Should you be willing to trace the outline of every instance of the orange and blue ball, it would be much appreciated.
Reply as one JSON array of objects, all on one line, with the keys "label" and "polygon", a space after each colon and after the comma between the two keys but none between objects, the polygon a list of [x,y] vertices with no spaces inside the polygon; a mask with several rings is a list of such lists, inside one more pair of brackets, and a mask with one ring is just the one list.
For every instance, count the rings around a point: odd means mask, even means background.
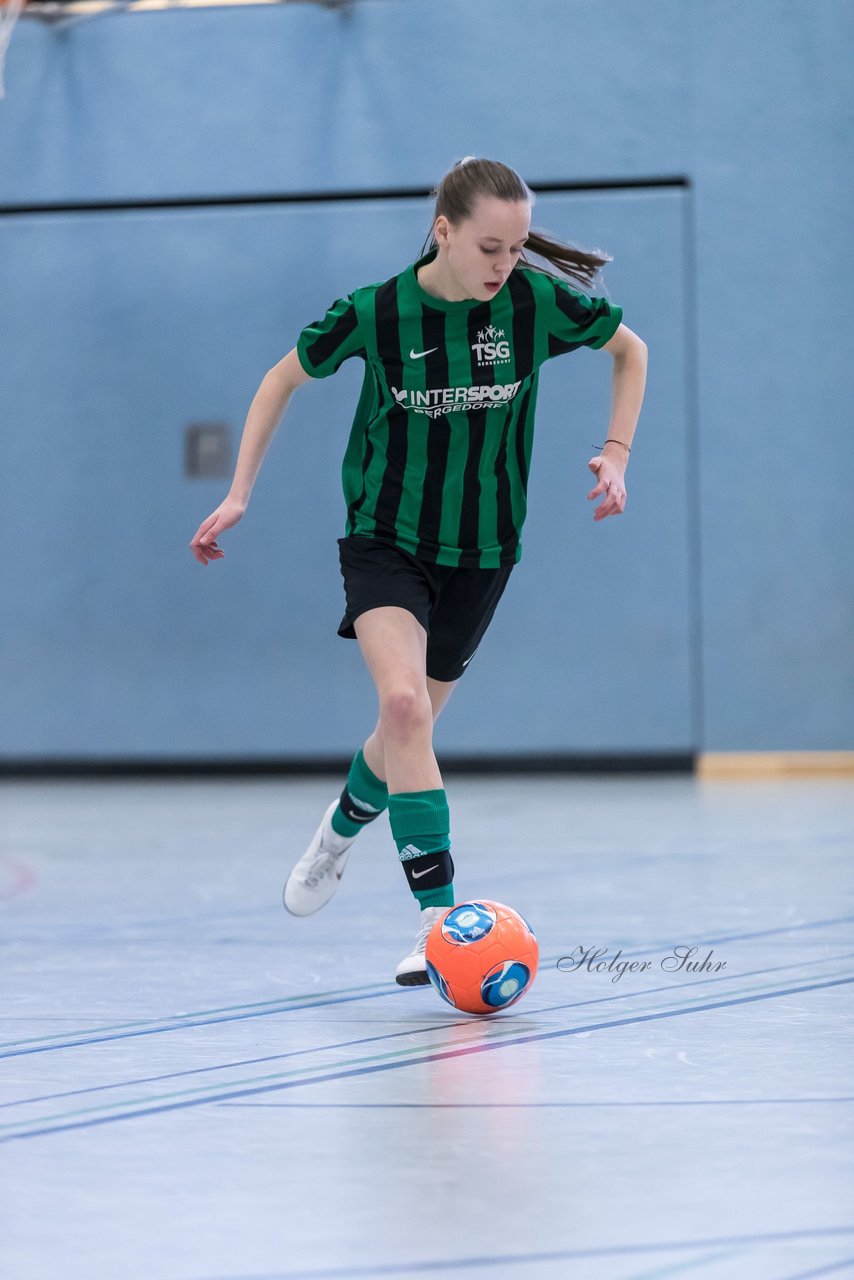
[{"label": "orange and blue ball", "polygon": [[531,986],[536,976],[539,956],[537,940],[529,924],[520,913],[505,904],[490,900],[476,900],[455,905],[434,926],[427,940],[425,955],[428,976],[441,997],[457,1010],[478,1015],[490,1014],[506,1008],[518,1001]]}]

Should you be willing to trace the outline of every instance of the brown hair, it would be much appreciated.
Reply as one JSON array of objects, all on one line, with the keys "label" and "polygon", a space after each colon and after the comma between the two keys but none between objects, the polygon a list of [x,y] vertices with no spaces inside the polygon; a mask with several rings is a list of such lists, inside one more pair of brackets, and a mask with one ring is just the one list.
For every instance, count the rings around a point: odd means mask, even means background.
[{"label": "brown hair", "polygon": [[[498,161],[469,156],[457,162],[445,175],[431,194],[435,201],[432,226],[422,250],[421,256],[438,245],[434,233],[436,219],[443,214],[455,228],[473,215],[475,202],[482,195],[509,201],[528,201],[533,207],[535,195],[516,171]],[[525,248],[546,260],[561,273],[586,289],[592,286],[600,270],[612,258],[598,250],[586,251],[532,228],[525,243]],[[519,262],[550,276],[562,278],[526,258],[524,249]]]}]

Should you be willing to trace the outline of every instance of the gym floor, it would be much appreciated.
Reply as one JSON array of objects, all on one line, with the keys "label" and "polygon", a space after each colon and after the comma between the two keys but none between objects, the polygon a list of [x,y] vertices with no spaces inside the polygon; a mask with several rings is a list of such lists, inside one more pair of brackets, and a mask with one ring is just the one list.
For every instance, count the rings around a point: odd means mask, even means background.
[{"label": "gym floor", "polygon": [[493,898],[520,909],[539,936],[540,973],[520,1002],[484,1020],[455,1012],[429,987],[401,989],[392,974],[416,935],[418,919],[384,815],[358,837],[337,896],[316,916],[296,920],[281,908],[282,883],[343,779],[5,780],[0,889],[3,1043],[0,1047],[0,1272],[12,1280],[289,1280],[328,1277],[405,1277],[775,1280],[854,1274],[854,1091],[851,1038],[854,979],[854,787],[849,780],[710,782],[687,776],[448,777],[456,899]]}]

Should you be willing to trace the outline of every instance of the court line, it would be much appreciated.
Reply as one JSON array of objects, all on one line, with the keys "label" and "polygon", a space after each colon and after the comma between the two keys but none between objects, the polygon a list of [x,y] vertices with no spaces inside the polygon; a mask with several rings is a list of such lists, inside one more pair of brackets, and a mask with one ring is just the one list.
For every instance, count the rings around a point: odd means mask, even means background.
[{"label": "court line", "polygon": [[[381,1043],[386,1041],[460,1027],[471,1027],[475,1032],[480,1028],[500,1026],[505,1020],[502,1016],[489,1022],[479,1022],[469,1017],[453,1020],[453,1015],[449,1015],[449,1020],[420,1027],[408,1027],[398,1031],[309,1047],[251,1059],[240,1059],[225,1063],[121,1081],[11,1101],[0,1104],[0,1110],[45,1101],[172,1079],[260,1064],[266,1062],[328,1052],[361,1044]],[[749,973],[666,984],[662,987],[619,992],[611,995],[557,1005],[535,1008],[532,1012],[538,1015],[545,1013],[573,1011],[591,1006],[675,991],[692,986],[703,986],[737,980],[801,966],[789,965]],[[761,988],[736,988],[734,994],[756,994]],[[702,998],[704,993],[692,993],[695,997]],[[844,974],[830,974],[831,977],[849,976]],[[765,989],[773,993],[774,986]],[[396,994],[395,988],[387,994]]]},{"label": "court line", "polygon": [[662,1280],[666,1277],[694,1270],[725,1258],[732,1258],[736,1256],[741,1256],[746,1252],[742,1249],[729,1249],[704,1255],[703,1257],[685,1262],[680,1262],[650,1271],[636,1272],[632,1276],[624,1277],[623,1280]]},{"label": "court line", "polygon": [[[364,993],[376,988],[382,988],[388,985],[385,981],[320,992],[305,993],[265,1000],[218,1007],[179,1014],[169,1014],[157,1019],[141,1019],[80,1030],[75,1033],[78,1037],[123,1030],[130,1027],[161,1029],[159,1025],[168,1022],[176,1024],[176,1028],[189,1024],[187,1020],[195,1018],[206,1018],[216,1014],[258,1009],[264,1011],[278,1012],[282,1006],[329,996],[344,996],[354,993]],[[42,1043],[60,1038],[64,1033],[55,1034],[0,1042],[0,1050],[20,1046]],[[358,994],[353,994],[354,999],[360,998]],[[6,1056],[0,1052],[0,1057]]]},{"label": "court line", "polygon": [[[717,945],[721,943],[750,940],[791,933],[797,933],[836,924],[854,923],[854,916],[845,916],[787,926],[777,926],[770,929],[725,935],[697,940],[694,945],[700,946]],[[663,946],[672,945],[672,937],[637,950],[631,954],[641,955],[658,951]]]},{"label": "court line", "polygon": [[472,1022],[452,1022],[446,1021],[417,1028],[408,1028],[396,1032],[358,1038],[328,1045],[317,1045],[295,1050],[248,1059],[241,1059],[230,1062],[120,1081],[73,1090],[63,1091],[0,1103],[0,1110],[12,1107],[105,1091],[117,1088],[128,1087],[242,1067],[283,1060],[315,1053],[320,1053],[421,1034],[445,1030],[452,1026],[477,1026]]},{"label": "court line", "polygon": [[[478,1023],[467,1017],[457,1020],[431,1024],[324,1045],[315,1045],[282,1053],[165,1073],[153,1076],[113,1082],[12,1100],[0,1103],[0,1111],[13,1107],[127,1087],[265,1063],[315,1053],[319,1054],[362,1044],[376,1043],[458,1027],[476,1027]],[[729,983],[765,974],[803,968],[803,964],[791,964],[732,974],[672,983],[654,988],[628,989],[606,996],[556,1005],[535,1007],[531,1012],[538,1015],[580,1009],[590,1006],[725,982]],[[812,964],[821,964],[850,958],[854,953],[845,953],[840,956],[828,957]],[[0,1053],[0,1059],[20,1055]],[[387,994],[399,994],[393,987]],[[83,1043],[101,1043],[100,1039]],[[495,1022],[479,1024],[495,1026]],[[742,988],[740,994],[749,989]]]},{"label": "court line", "polygon": [[[119,1031],[109,1034],[62,1040],[55,1043],[30,1044],[26,1047],[10,1049],[0,1052],[0,1060],[63,1049],[105,1043],[112,1041],[166,1033],[201,1026],[210,1026],[235,1021],[241,1021],[294,1011],[293,1006],[278,1007],[212,1018],[187,1019],[183,1014],[165,1026],[144,1026],[134,1030]],[[332,1005],[395,995],[400,994],[400,988],[396,986],[387,990],[377,989],[358,996],[343,996],[336,998],[319,1000],[300,1005],[299,1009],[324,1007]]]},{"label": "court line", "polygon": [[[195,912],[184,916],[155,918],[115,925],[106,924],[102,921],[77,923],[71,933],[72,925],[66,925],[64,933],[60,923],[54,929],[18,934],[14,941],[34,946],[41,946],[58,943],[72,945],[91,943],[100,945],[107,942],[137,940],[164,925],[197,925],[207,922],[233,922],[243,920],[250,923],[259,917],[281,918],[281,910],[273,912],[269,906],[218,910],[214,913]],[[854,922],[854,916],[844,916],[731,934],[699,940],[698,945],[750,940]],[[630,947],[638,945],[636,939],[613,939],[612,945]],[[648,950],[655,950],[672,942],[672,937],[649,943]],[[270,944],[278,944],[281,939],[269,938]],[[186,933],[176,934],[179,939],[185,938]],[[216,945],[216,938],[206,940]]]},{"label": "court line", "polygon": [[593,1108],[627,1108],[660,1107],[814,1104],[854,1102],[854,1096],[849,1097],[726,1099],[707,1099],[612,1101],[603,1100],[506,1103],[346,1103],[264,1102],[221,1102],[218,1106],[236,1108],[351,1109],[452,1109],[508,1109],[575,1108],[586,1110]]},{"label": "court line", "polygon": [[27,864],[5,855],[0,855],[0,868],[11,869],[12,877],[11,885],[0,887],[0,903],[6,903],[32,889],[38,884],[38,877],[34,869]]},{"label": "court line", "polygon": [[[21,1055],[20,1045],[44,1045],[45,1049],[75,1047],[81,1044],[97,1043],[123,1037],[102,1034],[138,1026],[141,1031],[132,1031],[130,1035],[145,1034],[144,1028],[149,1028],[149,1034],[159,1034],[191,1025],[205,1025],[240,1019],[210,1018],[212,1014],[235,1011],[259,1009],[259,1014],[247,1013],[240,1016],[250,1017],[283,1011],[279,1008],[267,1008],[297,1001],[316,1001],[300,1007],[321,1007],[321,1003],[343,1003],[343,1000],[326,1001],[325,997],[348,993],[401,994],[395,986],[385,992],[385,981],[319,993],[315,992],[281,997],[275,1000],[200,1010],[178,1015],[165,1015],[161,1018],[102,1025],[76,1032],[78,1038],[70,1040],[61,1039],[64,1033],[0,1042],[0,1058]],[[694,940],[690,945],[713,946],[722,943],[806,931],[837,924],[854,922],[854,916],[846,916],[759,931]],[[672,939],[625,952],[626,957],[655,954],[664,946],[672,946]],[[555,965],[563,954],[540,958],[541,970]],[[353,994],[349,999],[356,1000],[370,998],[370,994]],[[189,1021],[196,1018],[203,1020],[197,1023]],[[83,1040],[78,1037],[95,1037]]]},{"label": "court line", "polygon": [[845,1269],[854,1269],[854,1258],[850,1258],[824,1266],[805,1272],[801,1272],[781,1278],[781,1280],[811,1280],[811,1278],[822,1276]]},{"label": "court line", "polygon": [[[695,1005],[598,1023],[514,1036],[510,1035],[477,1045],[417,1054],[402,1061],[381,1062],[344,1069],[333,1069],[299,1080],[294,1079],[241,1088],[222,1086],[222,1093],[148,1105],[143,1100],[115,1104],[136,1109],[111,1114],[73,1120],[68,1117],[82,1112],[61,1114],[34,1122],[31,1128],[20,1128],[21,1121],[3,1128],[19,1127],[19,1132],[0,1135],[0,1143],[90,1127],[122,1120],[167,1112],[297,1087],[398,1069],[428,1062],[445,1060],[517,1045],[559,1038],[583,1033],[681,1016],[854,983],[854,976],[820,983]],[[46,1124],[44,1120],[56,1120],[62,1123]]]},{"label": "court line", "polygon": [[[636,1254],[764,1244],[774,1244],[807,1239],[823,1239],[854,1234],[854,1226],[804,1229],[799,1231],[771,1232],[703,1239],[641,1243],[519,1254],[488,1255],[442,1260],[350,1266],[341,1266],[234,1275],[206,1276],[203,1280],[356,1280],[361,1277],[371,1280],[375,1277],[411,1274],[420,1271],[445,1271],[501,1265],[507,1266],[577,1259],[615,1257]],[[801,1277],[787,1277],[786,1280],[801,1280]]]}]

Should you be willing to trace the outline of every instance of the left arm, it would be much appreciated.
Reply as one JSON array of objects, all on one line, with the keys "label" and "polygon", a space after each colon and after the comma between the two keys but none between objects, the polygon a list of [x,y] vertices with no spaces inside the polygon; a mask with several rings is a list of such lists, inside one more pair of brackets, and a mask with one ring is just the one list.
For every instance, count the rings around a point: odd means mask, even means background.
[{"label": "left arm", "polygon": [[598,484],[587,496],[590,501],[605,493],[605,497],[594,513],[594,520],[598,521],[610,515],[623,513],[626,500],[625,475],[629,452],[642,405],[646,380],[648,350],[646,344],[622,322],[613,337],[601,349],[609,352],[614,360],[612,380],[612,402],[610,419],[601,453],[590,460],[588,466],[597,477]]}]

